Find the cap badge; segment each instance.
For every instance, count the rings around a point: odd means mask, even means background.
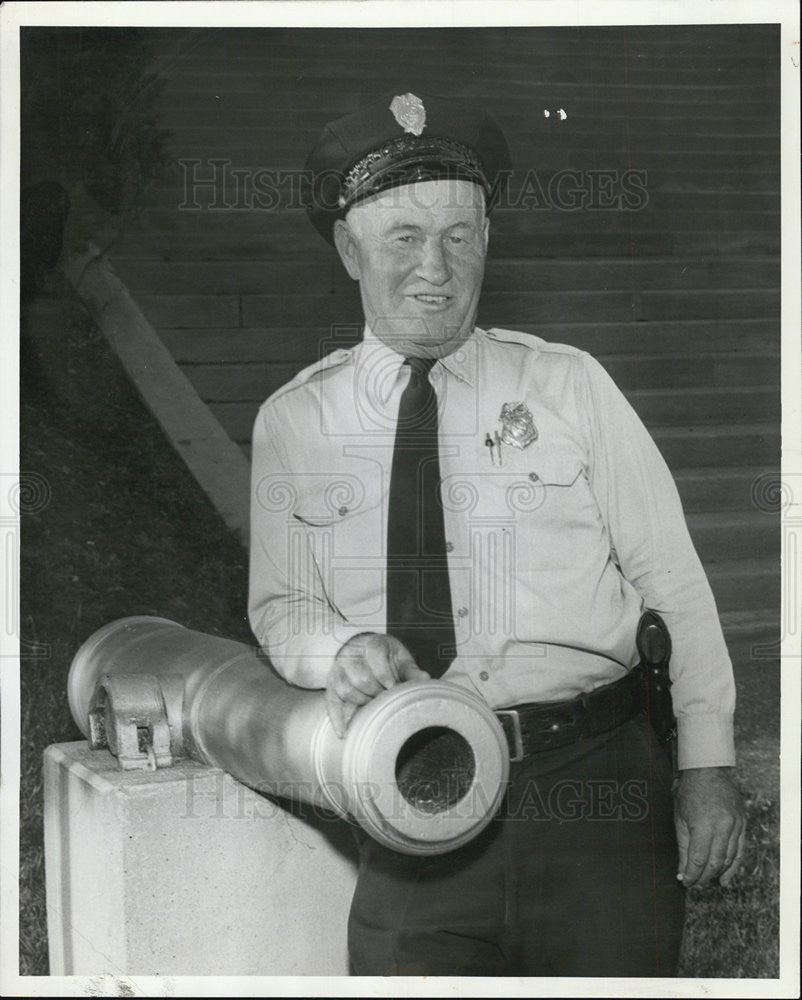
[[[502,425],[501,440],[504,444],[520,449],[524,449],[537,439],[538,435],[531,412],[523,402],[503,403],[499,419]]]
[[[407,132],[419,137],[426,126],[426,113],[422,101],[415,95],[411,93],[394,96],[389,108],[397,123]]]

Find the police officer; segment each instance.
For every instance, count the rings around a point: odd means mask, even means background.
[[[689,537],[673,480],[649,434],[600,365],[584,352],[519,332],[475,326],[489,235],[489,212],[511,165],[506,140],[494,120],[482,111],[419,93],[388,96],[327,126],[308,160],[310,218],[359,284],[365,318],[363,341],[304,370],[263,404],[254,429],[249,619],[257,637],[288,682],[325,691],[332,723],[341,736],[358,707],[395,683],[440,676],[478,692],[497,710],[510,743],[511,781],[504,809],[474,843],[433,859],[402,856],[360,836],[360,874],[349,921],[349,949],[355,974],[550,975],[674,975],[680,945],[685,888],[732,880],[743,846],[744,820],[733,777],[733,678],[710,588]],[[678,780],[672,794],[672,766],[636,702],[637,632],[646,609],[656,609],[670,632],[672,695],[678,730]]]

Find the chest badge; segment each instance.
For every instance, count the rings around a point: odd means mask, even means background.
[[[528,447],[538,436],[531,411],[523,402],[503,403],[499,419],[502,425],[501,440],[504,444],[520,449]]]

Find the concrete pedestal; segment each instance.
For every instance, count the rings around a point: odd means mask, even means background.
[[[45,842],[50,974],[207,975],[347,975],[346,924],[357,871],[352,833],[343,821],[315,815],[314,807],[299,805],[290,812],[242,785],[218,769],[187,761],[156,771],[121,771],[108,751],[90,751],[84,742],[57,744],[45,750]]]

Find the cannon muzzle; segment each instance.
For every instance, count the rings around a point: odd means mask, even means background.
[[[189,757],[224,770],[243,783],[265,794],[307,802],[356,821],[379,842],[402,853],[425,855],[445,853],[472,840],[494,816],[504,795],[509,771],[509,751],[499,720],[481,698],[449,681],[407,682],[386,691],[358,710],[343,740],[338,738],[327,715],[323,692],[296,688],[285,682],[258,650],[238,642],[197,632],[161,618],[135,617],[114,621],[92,635],[76,653],[69,672],[68,697],[73,717],[93,748],[109,748],[123,768],[169,766],[175,757]]]

